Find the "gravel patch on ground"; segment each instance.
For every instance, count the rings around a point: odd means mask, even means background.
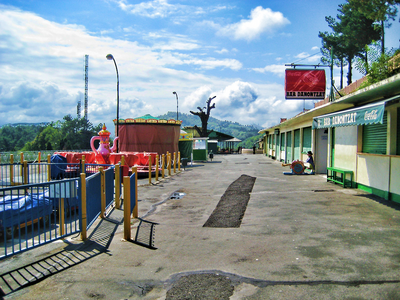
[[[209,274],[193,274],[181,277],[167,293],[166,300],[185,300],[183,299],[192,300],[197,300],[212,299],[229,300],[230,296],[232,296],[234,291],[234,287],[231,282],[229,278],[225,276],[216,274]]]
[[[236,228],[240,227],[243,217],[247,207],[248,202],[250,198],[250,195],[257,177],[253,177],[246,175],[242,175],[230,185],[221,198],[218,204],[209,218],[203,226],[204,227],[232,228]]]

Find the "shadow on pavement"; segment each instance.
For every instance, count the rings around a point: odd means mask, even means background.
[[[396,210],[399,211],[400,211],[400,203],[394,202],[390,200],[387,200],[378,196],[371,194],[365,194],[360,195],[355,195],[358,197],[362,197],[367,198],[374,201],[379,203]]]
[[[63,250],[49,256],[40,260],[16,269],[12,270],[0,275],[0,286],[4,292],[2,294],[0,288],[0,299],[3,299],[4,296],[36,283],[50,276],[61,272],[69,268],[84,262],[103,253],[107,253],[113,237],[119,225],[123,220],[123,211],[115,209],[113,209],[107,219],[102,219],[94,229],[87,240],[79,244],[74,244],[64,240],[64,242],[69,244]]]

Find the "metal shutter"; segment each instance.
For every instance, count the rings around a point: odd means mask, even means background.
[[[306,152],[311,151],[311,142],[312,134],[311,127],[308,127],[303,129],[303,149],[302,151],[306,153]]]
[[[387,144],[387,112],[385,111],[383,118],[383,124],[379,124],[363,125],[363,139],[362,152],[365,153],[382,154],[386,154]]]
[[[396,155],[400,155],[400,106],[397,110],[397,134],[396,151]]]
[[[287,153],[286,158],[286,163],[291,162],[292,162],[293,158],[292,157],[292,145],[291,140],[292,132],[287,132],[287,142],[286,146],[287,145],[286,149]]]
[[[300,159],[300,129],[298,129],[294,131],[294,160],[296,160]]]

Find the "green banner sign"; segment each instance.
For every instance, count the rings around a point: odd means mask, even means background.
[[[381,123],[382,125],[385,106],[385,101],[372,104],[339,112],[329,114],[313,118],[313,129],[325,128],[346,126],[363,125]]]

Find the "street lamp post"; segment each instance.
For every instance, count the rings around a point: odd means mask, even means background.
[[[179,120],[178,109],[178,96],[177,92],[173,91],[175,92],[172,93],[176,95],[177,103],[177,120]]]
[[[117,81],[117,114],[116,135],[118,138],[119,134],[119,75],[117,65],[115,60],[112,54],[109,54],[105,57],[109,60],[113,60],[116,69]],[[117,140],[117,145],[116,150],[117,154],[119,152],[118,149],[118,142]]]

